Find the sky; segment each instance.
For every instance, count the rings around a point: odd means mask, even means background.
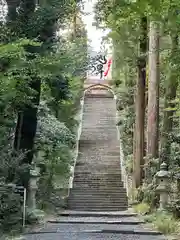
[[[98,28],[97,30],[95,26],[92,26],[92,24],[94,21],[94,16],[93,7],[97,0],[86,0],[85,4],[84,5],[84,12],[89,13],[89,15],[83,17],[84,22],[86,25],[87,30],[88,38],[91,42],[91,45],[95,52],[96,51],[100,51],[102,38],[105,33],[103,33],[103,31],[99,29]]]

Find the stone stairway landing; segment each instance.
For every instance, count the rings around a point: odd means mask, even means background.
[[[120,156],[119,141],[117,137],[116,120],[116,102],[109,93],[106,95],[99,92],[96,94],[88,93],[85,97],[82,124],[82,131],[79,143],[79,152],[75,168],[73,187],[70,191],[68,202],[68,207],[70,210],[85,211],[123,211],[127,209],[128,203],[126,192],[126,190],[123,186],[121,175],[120,162]]]

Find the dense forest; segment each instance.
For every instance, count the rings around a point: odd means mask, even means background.
[[[65,1],[50,0],[37,2],[33,0],[11,1],[6,1],[7,9],[7,15],[5,12],[0,24],[0,86],[0,125],[0,175],[1,179],[0,194],[0,227],[2,231],[7,231],[15,225],[17,230],[22,224],[22,200],[23,194],[19,194],[11,188],[9,189],[7,184],[12,183],[16,186],[22,186],[27,189],[27,197],[28,199],[29,187],[30,171],[36,167],[40,168],[41,175],[38,186],[38,195],[37,208],[44,210],[49,209],[53,206],[53,191],[60,182],[61,184],[60,188],[67,189],[71,165],[73,165],[74,153],[76,149],[76,133],[78,122],[76,119],[76,115],[79,109],[87,63],[87,35],[84,24],[81,18],[82,2],[73,0]],[[34,219],[31,212],[27,210],[27,223]],[[68,195],[65,191],[61,196]],[[60,198],[56,201],[60,202]]]
[[[180,7],[180,3],[176,0],[154,1],[145,0],[123,1],[98,0],[95,8],[96,14],[96,23],[99,28],[111,30],[106,39],[112,42],[113,48],[113,67],[112,71],[113,79],[113,87],[118,97],[119,125],[123,147],[124,158],[130,191],[129,197],[133,203],[142,203],[141,206],[146,212],[152,211],[157,207],[158,199],[158,195],[156,190],[157,182],[155,175],[159,169],[162,163],[166,163],[170,176],[169,183],[171,183],[170,190],[170,202],[169,211],[176,217],[180,216],[179,212],[180,200],[179,194],[180,150],[180,123],[179,119],[180,105],[180,93],[179,89],[180,85],[179,63],[180,47],[179,43],[180,19],[179,11]],[[171,231],[171,227],[175,229],[177,225],[172,227],[172,217],[169,217],[168,223],[165,222],[166,216],[162,216],[158,223],[164,226],[164,231]]]

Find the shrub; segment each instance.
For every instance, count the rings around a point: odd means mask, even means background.
[[[171,201],[168,206],[168,210],[172,213],[175,218],[180,218],[180,199],[176,199],[172,201]]]
[[[71,162],[73,158],[71,150],[75,146],[76,138],[74,134],[72,134],[70,130],[66,127],[64,123],[60,121],[52,115],[48,113],[48,107],[45,111],[45,105],[44,105],[40,114],[39,118],[38,127],[38,131],[36,137],[36,141],[37,151],[40,149],[42,153],[41,161],[37,158],[37,162],[39,161],[45,165],[45,169],[44,173],[41,177],[39,183],[38,199],[39,205],[43,208],[48,208],[51,200],[51,196],[53,192],[55,183],[55,177],[57,176],[63,180],[69,178],[70,168]]]
[[[146,221],[149,222],[153,223],[154,226],[161,232],[165,234],[168,234],[178,232],[179,228],[179,224],[175,219],[172,214],[170,214],[166,212],[157,212],[153,214],[147,217],[146,216]]]
[[[148,184],[144,183],[141,187],[139,187],[137,191],[136,198],[137,202],[141,203],[142,202],[147,203],[151,208],[152,209],[156,206],[158,201],[158,197],[156,193],[156,185],[154,183]]]
[[[19,194],[16,194],[10,190],[9,191],[4,188],[0,190],[0,228],[4,231],[8,231],[12,229],[15,226],[19,225],[19,230],[22,219],[22,212],[21,208],[22,200]]]
[[[149,213],[150,211],[150,206],[146,203],[141,203],[139,204],[134,206],[135,213],[136,212],[139,214],[144,215]]]

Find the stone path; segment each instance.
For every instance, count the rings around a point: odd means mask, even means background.
[[[93,240],[97,239],[108,240],[126,240],[124,239],[131,240],[166,240],[166,238],[158,232],[147,229],[139,219],[134,215],[128,213],[124,214],[123,212],[121,217],[119,212],[111,213],[104,213],[105,217],[104,217],[102,211],[101,213],[83,212],[81,217],[80,215],[81,213],[72,212],[72,216],[70,212],[66,212],[56,219],[50,220],[46,224],[43,228],[36,232],[29,233],[24,236],[26,240],[51,240],[49,239],[58,240]]]
[[[128,206],[126,192],[121,177],[120,161],[119,142],[117,138],[115,115],[116,105],[114,99],[98,96],[90,98],[90,95],[85,101],[82,132],[79,144],[79,154],[76,166],[73,187],[71,190],[68,204],[68,208],[75,211],[67,211],[60,213],[57,219],[49,220],[44,227],[35,232],[32,232],[24,235],[26,240],[113,240],[165,240],[167,239],[158,232],[149,230],[136,216],[129,211],[119,211],[126,210]]]
[[[82,130],[79,142],[79,152],[74,172],[73,187],[70,191],[68,202],[68,209],[83,211],[120,211],[127,210],[128,204],[127,194],[121,177],[120,156],[120,144],[118,139],[116,123],[116,102],[112,95],[106,90],[102,93],[100,89],[98,93],[87,93],[85,94],[82,124]]]

